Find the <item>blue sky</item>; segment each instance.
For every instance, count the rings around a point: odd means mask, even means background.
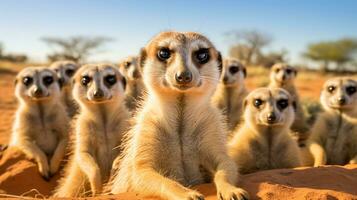
[[[50,49],[39,39],[44,36],[57,36],[64,37],[76,35],[97,36],[102,35],[111,37],[116,40],[106,45],[106,51],[92,57],[95,61],[103,60],[116,61],[128,55],[135,54],[154,35],[162,30],[197,31],[207,35],[219,49],[226,55],[230,44],[223,33],[233,29],[257,29],[268,33],[273,36],[274,41],[266,50],[280,50],[285,47],[289,52],[290,61],[294,63],[303,62],[301,55],[308,43],[324,40],[337,39],[343,37],[357,37],[357,1],[343,1],[321,0],[312,1],[304,0],[292,0],[270,1],[266,0],[236,1],[210,1],[206,0],[184,1],[168,1],[160,0],[144,1],[134,0],[128,1],[100,0],[58,0],[54,1],[44,0],[23,1],[15,0],[1,0],[0,5],[1,14],[0,21],[0,40],[5,46],[5,52],[14,52],[25,53],[36,60],[45,60],[46,54]]]

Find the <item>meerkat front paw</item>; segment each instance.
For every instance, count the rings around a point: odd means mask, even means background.
[[[203,195],[195,191],[190,191],[189,193],[188,191],[187,197],[184,199],[189,200],[203,200],[205,199]]]
[[[100,172],[98,171],[99,172],[95,173],[90,177],[89,178],[91,186],[92,196],[95,196],[99,194],[102,190],[102,186]]]
[[[50,172],[49,167],[47,163],[38,163],[38,168],[41,175],[46,181],[49,181],[50,177]]]
[[[249,198],[249,193],[244,190],[243,189],[232,186],[227,186],[217,191],[217,195],[219,200],[248,200]]]
[[[50,176],[53,176],[59,169],[60,165],[60,161],[52,159],[51,158],[50,167]]]

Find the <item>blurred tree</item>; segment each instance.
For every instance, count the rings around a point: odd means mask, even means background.
[[[322,67],[322,71],[326,72],[330,70],[330,63],[335,63],[338,70],[344,70],[343,66],[348,62],[353,61],[357,48],[357,40],[349,38],[339,39],[341,40],[331,41],[327,41],[319,42],[308,45],[307,51],[302,55],[314,61],[323,62]]]
[[[275,64],[279,62],[285,62],[287,61],[287,57],[288,51],[285,49],[280,50],[282,51],[272,51],[265,54],[258,54],[257,59],[257,63],[262,66],[268,68],[272,67]]]
[[[233,41],[233,45],[231,47],[229,51],[230,56],[235,57],[239,59],[247,65],[253,64],[256,60],[258,55],[262,55],[262,48],[263,48],[271,43],[272,39],[272,38],[269,34],[255,30],[234,30],[227,32],[225,35]]]
[[[62,60],[72,60],[76,62],[82,62],[84,61],[107,42],[112,41],[112,39],[107,37],[94,37],[74,36],[76,37],[65,38],[49,37],[45,37],[41,39],[50,46],[54,46],[54,52],[48,55],[48,59],[51,61]]]
[[[3,55],[3,51],[4,47],[2,43],[0,41],[0,59],[1,59]]]

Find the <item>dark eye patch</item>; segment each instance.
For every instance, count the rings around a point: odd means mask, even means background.
[[[283,110],[288,107],[289,103],[287,99],[281,99],[277,101],[277,107],[281,110]]]
[[[47,86],[51,85],[54,81],[54,78],[51,76],[45,76],[43,79],[43,83]]]
[[[353,95],[356,91],[356,87],[354,86],[348,86],[347,88],[346,86],[346,91],[348,95]]]
[[[65,72],[65,73],[68,77],[72,77],[74,75],[75,71],[76,70],[71,69],[67,69]]]
[[[28,86],[32,84],[33,82],[33,78],[28,76],[27,76],[23,78],[22,81],[24,85]]]
[[[281,70],[278,68],[274,70],[276,71],[275,72],[277,73]]]
[[[107,83],[107,85],[111,86],[115,84],[117,81],[116,76],[114,75],[107,75],[104,79],[105,83]]]
[[[253,101],[253,105],[257,108],[259,108],[263,103],[264,102],[260,99],[254,99]]]
[[[82,76],[81,80],[81,84],[84,86],[86,86],[90,83],[91,79],[89,76],[85,75],[86,76]]]
[[[289,74],[293,73],[292,72],[292,70],[290,69],[286,69],[286,73]]]
[[[232,66],[229,68],[229,72],[232,74],[234,74],[238,72],[239,71],[239,67],[235,66]]]
[[[208,62],[210,58],[209,51],[209,49],[207,48],[202,48],[198,50],[194,53],[195,57],[195,58],[199,64],[204,64]]]
[[[124,65],[125,68],[129,68],[129,67],[131,64],[131,62],[125,62]]]
[[[161,48],[160,48],[157,53],[157,56],[159,60],[164,61],[170,58],[171,56],[171,54],[170,49],[169,49],[165,47]]]
[[[333,93],[335,91],[336,87],[332,85],[331,85],[327,87],[327,91],[330,93]]]

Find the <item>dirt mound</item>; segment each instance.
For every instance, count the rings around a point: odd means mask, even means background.
[[[321,200],[344,199],[357,199],[357,165],[349,165],[345,166],[327,166],[315,168],[303,168],[274,170],[264,171],[241,176],[241,186],[250,192],[252,199],[317,199]],[[27,160],[23,154],[13,149],[8,149],[1,155],[0,166],[0,193],[22,196],[43,197],[48,197],[56,185],[58,178],[58,174],[48,182],[41,177],[35,163]],[[213,184],[206,184],[194,187],[205,195],[207,200],[212,200],[216,199],[216,191]],[[113,198],[121,200],[134,200],[143,199],[142,196],[130,193],[111,196],[103,196],[103,198]]]

